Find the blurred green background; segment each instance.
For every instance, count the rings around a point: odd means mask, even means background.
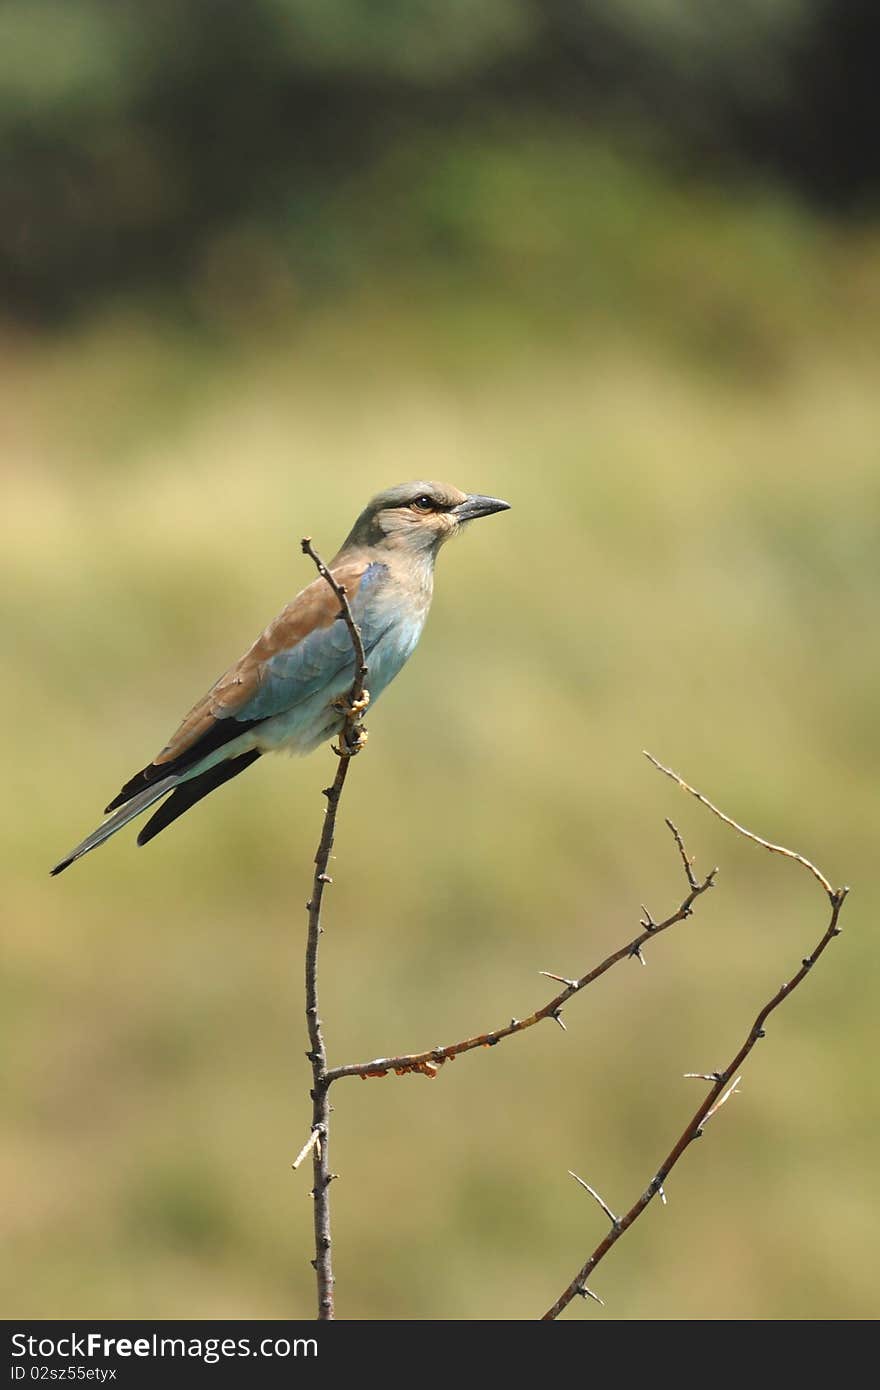
[[[858,1319],[877,1315],[877,878],[880,234],[873,61],[880,19],[866,3],[687,3],[257,0],[249,5],[8,2],[0,10],[0,418],[5,526],[0,594],[8,652],[4,677],[2,1304],[7,1317],[309,1317],[313,1311],[309,1178],[289,1168],[310,1122],[301,975],[310,870],[333,756],[266,761],[141,853],[128,832],[56,882],[47,867],[97,821],[108,796],[161,746],[179,716],[311,573],[297,546],[306,532],[329,554],[369,495],[404,478],[442,478],[514,503],[441,556],[434,612],[418,656],[370,717],[371,741],[346,790],[323,945],[322,1006],[333,1063],[428,1047],[520,1017],[549,996],[539,969],[579,975],[634,933],[642,902],[664,915],[684,896],[682,871],[662,818],[673,815],[701,872],[719,863],[718,889],[637,963],[625,962],[566,1009],[567,1033],[548,1025],[423,1078],[341,1082],[334,1093],[333,1187],[338,1311],[343,1318],[529,1318],[541,1315],[603,1233],[602,1216],[566,1174],[575,1168],[619,1211],[642,1189],[698,1101],[683,1073],[724,1065],[759,1007],[822,934],[827,905],[804,872],[735,838],[646,765],[646,746],[750,826],[815,858],[833,880],[853,883],[841,940],[771,1025],[733,1100],[593,1281],[608,1308],[576,1307],[570,1317]]]

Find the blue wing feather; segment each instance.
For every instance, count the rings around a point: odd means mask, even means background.
[[[290,649],[277,653],[267,660],[261,672],[259,689],[254,696],[236,711],[236,720],[258,720],[268,718],[290,710],[348,672],[354,675],[354,656],[350,634],[344,620],[339,618],[328,627],[315,630]],[[381,581],[387,572],[385,564],[374,562],[367,568],[351,604],[352,615],[360,630],[367,658],[393,620],[393,615],[380,603]]]

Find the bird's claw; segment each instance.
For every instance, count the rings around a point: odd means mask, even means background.
[[[347,695],[340,696],[332,702],[334,707],[342,713],[348,722],[360,718],[369,705],[370,701],[369,691],[365,689],[359,697],[352,701]]]
[[[339,747],[334,746],[334,751],[340,756],[353,757],[363,749],[369,739],[368,731],[359,725],[352,730],[345,728],[339,733]]]
[[[369,690],[364,689],[358,697],[352,700],[347,693],[333,701],[333,707],[343,716],[343,725],[339,734],[339,745],[335,750],[339,756],[354,756],[366,745],[368,735],[361,722],[364,713],[370,702]]]

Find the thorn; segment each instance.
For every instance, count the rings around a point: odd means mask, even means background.
[[[602,1299],[585,1285],[579,1285],[577,1289],[578,1294],[582,1297],[592,1299],[604,1307],[605,1305]]]
[[[668,1204],[663,1186],[661,1177],[658,1173],[652,1180],[651,1185],[653,1189],[659,1196],[663,1205]]]
[[[291,1166],[295,1171],[306,1157],[312,1148],[315,1148],[319,1159],[321,1156],[321,1138],[324,1131],[324,1125],[317,1125],[312,1131],[309,1138],[303,1146],[297,1157]]]
[[[594,1188],[571,1170],[568,1170],[570,1176],[583,1188],[590,1194],[599,1205],[610,1221],[615,1229],[619,1227],[620,1222],[611,1209]]]
[[[640,943],[635,943],[630,949],[629,953],[630,957],[637,958],[642,966],[646,966],[646,961],[642,954]]]
[[[701,1130],[705,1125],[728,1101],[733,1095],[740,1094],[737,1089],[742,1078],[739,1074],[735,1079],[725,1090],[718,1099],[705,1114],[701,1123]]]
[[[317,876],[320,883],[327,884],[332,884],[333,881],[332,877],[322,872]]]
[[[573,979],[556,974],[552,972],[542,970],[538,972],[540,975],[553,980],[566,986],[567,989],[573,990],[577,989],[578,981]]]
[[[566,1026],[561,1015],[561,1008],[556,1010],[555,1010],[551,1016],[558,1024],[563,1031],[567,1031]]]
[[[653,932],[657,925],[653,919],[646,905],[642,904],[642,910],[644,914],[644,918],[639,922],[646,932]]]
[[[519,1020],[514,1017],[510,1021],[509,1027],[512,1029],[515,1029],[519,1027]]]

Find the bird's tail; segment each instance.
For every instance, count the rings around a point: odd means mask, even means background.
[[[178,785],[181,779],[179,775],[170,775],[135,795],[53,867],[51,871],[51,875],[57,875],[77,860],[106,841],[132,820]]]

